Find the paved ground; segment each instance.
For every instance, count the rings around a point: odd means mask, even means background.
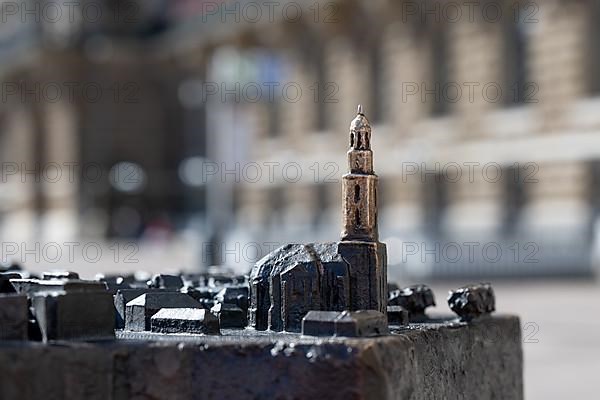
[[[525,391],[527,400],[598,399],[598,386],[600,375],[600,283],[596,281],[580,281],[544,281],[498,282],[494,283],[497,300],[497,307],[500,312],[514,312],[520,315],[523,328],[523,341],[525,360]],[[450,283],[439,283],[432,285],[438,298],[438,305],[443,305],[445,294],[449,289],[457,285]]]

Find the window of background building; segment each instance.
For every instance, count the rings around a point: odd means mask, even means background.
[[[241,208],[242,204],[243,194],[241,185],[238,184],[233,187],[232,194],[232,203],[231,201],[232,212],[233,216],[237,216]]]
[[[387,200],[387,196],[392,193],[393,183],[394,185],[393,179],[387,178],[383,178],[379,177],[379,184],[375,194],[376,200],[376,204],[379,211],[383,210],[388,204]]]
[[[284,191],[283,187],[274,187],[269,190],[269,197],[268,201],[269,205],[268,212],[268,220],[271,226],[277,229],[281,228],[284,222],[283,219],[284,206],[285,202],[284,195]]]
[[[268,123],[268,129],[269,137],[276,137],[280,135],[281,129],[281,111],[280,113],[281,105],[280,99],[277,95],[273,100],[274,101],[269,101],[267,105]]]
[[[510,235],[515,233],[524,207],[527,201],[526,180],[529,175],[527,170],[515,167],[510,167],[503,170],[502,174],[504,186],[504,206],[505,214],[503,224],[503,234]]]
[[[385,92],[384,85],[386,85],[384,74],[383,55],[383,50],[381,44],[376,42],[370,46],[370,65],[369,69],[370,75],[370,85],[369,85],[371,92],[370,97],[370,106],[369,115],[373,123],[382,123],[384,118],[383,107],[386,99],[384,98]]]
[[[266,108],[267,116],[267,129],[269,137],[276,137],[280,135],[282,126],[281,119],[281,109],[282,95],[281,90],[274,90],[267,95],[264,90],[261,99]],[[281,87],[281,82],[285,80],[284,64],[280,57],[276,54],[272,52],[261,58],[261,74],[260,78],[265,86],[274,82],[280,84],[277,88]]]
[[[590,178],[588,186],[589,190],[588,194],[589,196],[590,205],[592,209],[593,216],[592,221],[593,221],[600,216],[600,160],[594,160],[589,162],[589,173]]]
[[[315,193],[316,205],[313,220],[313,227],[316,229],[326,220],[329,209],[329,205],[330,205],[328,193],[329,187],[328,183],[322,183],[315,185]]]
[[[316,46],[316,49],[314,57],[314,75],[316,78],[313,88],[314,89],[312,94],[315,96],[313,99],[316,110],[315,115],[316,119],[315,124],[315,130],[319,132],[326,130],[328,126],[327,111],[326,103],[328,94],[328,87],[324,49],[320,46]]]
[[[431,112],[432,116],[443,116],[449,113],[450,109],[448,99],[450,95],[447,91],[452,89],[449,85],[449,44],[447,38],[448,33],[446,25],[438,24],[432,28],[431,33],[430,45],[431,57],[431,83],[425,88],[427,91],[427,100],[431,105]]]
[[[424,177],[423,185],[424,195],[424,225],[426,233],[434,237],[441,235],[443,218],[448,205],[448,182],[447,182],[444,174],[429,175],[427,173]]]
[[[600,95],[600,14],[600,0],[588,0],[589,5],[588,34],[587,38],[588,42],[588,69],[587,74],[589,78],[588,85],[589,83],[588,90],[590,95]]]
[[[527,54],[528,36],[527,32],[528,18],[528,13],[523,5],[517,10],[515,4],[511,4],[511,8],[506,10],[503,20],[503,40],[504,84],[502,88],[502,99],[505,106],[509,106],[520,105],[528,102],[536,90],[534,83],[527,82],[528,76],[527,67]]]

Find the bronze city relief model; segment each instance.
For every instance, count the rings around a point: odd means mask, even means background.
[[[134,275],[99,276],[96,280],[82,280],[75,272],[61,271],[36,275],[15,264],[0,267],[0,399],[34,400],[39,398],[100,399],[124,400],[134,398],[173,399],[209,398],[262,399],[404,399],[423,400],[436,398],[503,399],[522,400],[522,357],[517,316],[490,316],[495,308],[494,292],[489,284],[470,285],[451,292],[448,304],[458,317],[429,318],[425,310],[436,304],[432,290],[424,284],[401,288],[387,282],[387,248],[378,237],[378,178],[374,171],[371,144],[372,127],[360,106],[349,128],[348,172],[342,178],[342,231],[340,240],[335,242],[284,245],[255,263],[248,276],[239,276],[217,269],[199,273],[160,274],[149,279]],[[486,331],[494,330],[494,342],[486,342]]]

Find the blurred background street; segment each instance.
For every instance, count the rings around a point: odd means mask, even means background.
[[[288,242],[337,241],[341,228],[341,177],[347,170],[348,126],[360,102],[371,122],[375,170],[380,178],[378,197],[380,239],[388,245],[389,279],[400,284],[433,283],[440,311],[446,311],[445,296],[448,290],[473,281],[491,281],[496,290],[499,311],[522,316],[525,356],[525,386],[528,399],[592,398],[594,379],[600,369],[599,323],[600,289],[596,278],[600,241],[600,0],[474,1],[422,0],[283,0],[279,1],[223,0],[0,0],[0,263],[19,262],[32,271],[68,269],[89,278],[101,273],[202,271],[213,265],[245,274],[260,257]]]

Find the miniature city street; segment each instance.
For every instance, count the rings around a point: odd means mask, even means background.
[[[523,362],[520,318],[504,314],[493,315],[497,303],[492,285],[483,283],[454,288],[446,299],[436,299],[433,291],[425,284],[406,286],[388,281],[386,244],[379,242],[377,210],[378,179],[374,171],[370,124],[360,106],[349,130],[348,171],[342,178],[342,234],[339,242],[285,245],[258,261],[247,276],[215,271],[206,273],[158,274],[148,281],[132,275],[100,276],[95,280],[81,280],[76,272],[61,271],[32,274],[18,264],[4,266],[0,278],[0,379],[5,399],[35,399],[45,392],[49,398],[81,399],[171,398],[316,398],[395,399],[480,398],[523,399]],[[32,378],[34,383],[25,391],[19,391],[17,386]],[[430,316],[427,309],[447,307],[441,315]],[[183,388],[175,395],[165,382],[177,383]],[[99,387],[90,382],[100,379],[112,383]],[[44,372],[51,363],[53,374]]]

